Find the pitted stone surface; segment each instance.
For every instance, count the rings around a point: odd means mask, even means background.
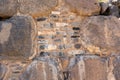
[[[20,0],[19,3],[21,4],[20,7],[20,13],[27,14],[29,14],[35,17],[38,17],[43,16],[51,12],[51,10],[53,10],[58,4],[58,0]]]
[[[13,17],[10,19],[3,22],[1,22],[0,31],[0,37],[1,35],[0,42],[0,55],[4,56],[7,57],[5,56],[20,58],[20,57],[27,58],[28,58],[34,54],[33,44],[35,48],[35,42],[36,42],[34,37],[36,36],[37,32],[36,33],[36,28],[34,22],[34,21],[31,17],[27,16],[16,16],[14,17]]]
[[[18,5],[17,1],[18,0],[0,0],[0,17],[10,17],[14,15],[17,11],[18,6],[17,3]]]
[[[71,0],[65,0],[65,2],[68,6],[69,5],[70,8],[73,12],[77,12],[79,15],[84,16],[90,16],[99,14],[100,10],[100,6],[97,0],[88,0],[90,1],[86,0],[88,1],[84,0],[73,0],[75,1]]]
[[[120,44],[119,45],[120,41],[120,30],[119,32],[120,27],[120,23],[118,19],[118,18],[111,16],[95,16],[91,17],[82,22],[80,26],[81,30],[80,34],[83,46],[87,47],[88,48],[90,49],[88,50],[92,49],[92,46],[95,49],[96,48],[99,54],[99,50],[100,50],[104,49],[105,51],[114,52],[119,52],[120,50],[120,46],[119,48]],[[94,53],[95,50],[93,50]]]

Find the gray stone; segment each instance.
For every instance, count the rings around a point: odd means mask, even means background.
[[[113,73],[115,80],[120,80],[120,75],[119,77],[120,73],[120,58],[118,56],[117,58],[113,60]]]
[[[80,15],[83,16],[89,16],[94,15],[98,15],[100,11],[100,6],[97,0],[88,0],[90,1],[86,0],[88,1],[84,0],[65,0],[65,2],[68,6],[69,5],[71,11],[76,12]]]
[[[89,18],[84,21],[83,22],[80,27],[81,28],[80,35],[82,42],[83,46],[87,48],[90,48],[88,49],[92,51],[90,52],[96,53],[100,51],[101,50],[102,50],[106,52],[111,53],[116,52],[116,53],[120,51],[120,29],[119,31],[120,27],[120,21],[118,20],[119,19],[113,16],[93,16]]]
[[[5,65],[0,63],[0,80],[4,80],[4,77],[7,71],[7,69]]]
[[[118,6],[113,5],[111,6],[110,7],[110,11],[109,15],[115,16],[118,17],[120,16],[119,14],[119,10]]]
[[[110,4],[102,2],[100,3],[101,9],[101,14],[106,13],[104,12],[108,9],[109,5]]]
[[[23,59],[23,58],[27,59],[31,57],[35,54],[36,54],[35,49],[37,45],[36,44],[37,40],[36,42],[36,37],[35,37],[37,33],[37,31],[36,27],[34,23],[34,21],[31,17],[27,16],[15,16],[10,19],[6,21],[2,22],[0,22],[0,38],[1,36],[0,41],[0,55],[5,57],[9,57],[6,59],[9,59],[11,57],[15,57],[13,58],[20,59],[18,58]]]
[[[20,80],[64,80],[62,79],[57,79],[59,78],[61,77],[57,77],[61,75],[59,74],[58,76],[58,70],[55,64],[52,64],[53,63],[55,62],[53,61],[51,60],[47,62],[38,61],[34,61],[28,66],[24,72],[20,77]],[[52,61],[52,63],[50,62]]]

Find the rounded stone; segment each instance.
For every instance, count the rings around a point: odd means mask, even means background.
[[[75,12],[82,16],[88,16],[95,15],[99,14],[100,10],[100,6],[98,1],[96,0],[65,0],[65,3],[70,7],[71,11]]]
[[[17,0],[0,0],[0,17],[4,18],[13,16],[17,11],[18,6],[17,5]]]

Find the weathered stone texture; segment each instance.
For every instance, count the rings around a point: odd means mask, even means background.
[[[51,12],[51,10],[53,10],[58,4],[58,0],[21,0],[19,1],[20,5],[20,13],[27,14],[29,14],[33,16],[33,17],[37,17],[45,15]]]
[[[71,80],[107,80],[107,60],[106,59],[95,56],[90,56],[92,57],[86,56],[80,56],[80,57],[76,59],[78,60],[77,64],[75,64],[73,68],[69,70],[72,72],[70,72],[71,76],[70,74]]]
[[[50,13],[58,4],[58,0],[0,0],[0,17],[4,18],[13,16],[13,15],[17,14],[17,12],[21,13],[22,14],[29,14],[34,17],[38,17],[46,15],[48,15],[48,13]]]
[[[18,6],[17,5],[17,0],[0,0],[0,17],[10,17],[14,15],[17,11]]]
[[[4,80],[5,75],[7,71],[7,69],[5,65],[0,63],[0,80]]]
[[[75,1],[71,0],[65,0],[65,2],[68,6],[69,4],[70,9],[74,12],[77,12],[79,15],[84,16],[98,15],[100,12],[100,6],[97,0],[88,0],[90,1],[82,0],[73,0]]]
[[[0,55],[6,57],[12,57],[21,58],[19,57],[27,58],[31,57],[35,52],[35,50],[34,50],[36,46],[36,40],[35,36],[37,35],[37,31],[36,29],[34,20],[31,17],[27,16],[15,16],[10,19],[3,22],[1,20],[0,25]]]
[[[118,14],[117,8],[111,8],[112,13],[109,12],[106,17],[104,13],[111,7],[107,3],[101,4],[101,16],[99,15],[100,11],[100,6],[97,0],[13,0],[0,0],[0,58],[0,80],[120,80],[120,60],[119,56],[120,48],[120,22],[116,15],[116,10]],[[5,20],[4,18],[12,16],[11,18]],[[113,14],[114,14],[115,11],[115,16],[107,16]],[[104,2],[106,0],[98,0]],[[100,55],[102,54],[110,54],[108,55]],[[59,7],[57,5],[59,1]],[[16,12],[20,12],[17,15]],[[48,14],[50,16],[45,16]]]
[[[113,72],[115,80],[120,80],[120,75],[119,77],[120,73],[120,58],[118,56],[117,58],[113,60]]]
[[[51,63],[54,63],[54,61],[52,62],[47,61],[49,62],[38,61],[40,60],[36,61],[37,60],[34,61],[28,66],[24,72],[20,77],[20,80],[61,80],[60,75],[61,77],[61,75],[58,70],[59,68],[59,67]]]
[[[101,50],[102,49],[104,49],[106,51],[108,50],[110,52],[116,52],[120,51],[120,33],[119,28],[120,30],[120,24],[118,18],[111,16],[94,16],[89,18],[88,18],[84,21],[82,22],[80,26],[81,30],[80,34],[82,42],[82,44],[86,47],[90,49],[90,46],[92,49],[92,45],[94,47],[99,47],[97,48]],[[93,52],[95,51],[94,49]],[[97,51],[99,52],[99,50]]]

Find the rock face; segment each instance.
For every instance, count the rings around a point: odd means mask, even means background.
[[[103,49],[108,50],[109,48],[109,51],[120,51],[119,43],[120,41],[120,33],[119,28],[120,30],[120,25],[119,21],[116,17],[108,16],[110,17],[100,16],[95,16],[91,17],[87,19],[82,23],[80,27],[81,29],[80,36],[81,34],[81,40],[83,41],[83,45],[85,44],[86,47],[91,46],[100,47],[98,48]]]
[[[119,12],[119,7],[116,8],[111,6],[111,12],[106,12],[110,7],[107,3],[108,0],[13,0],[0,0],[0,58],[0,80],[120,80],[120,53],[119,55],[120,49],[120,19],[116,17]],[[97,1],[102,2],[106,2],[99,5]],[[100,10],[101,5],[101,14],[99,14]],[[7,7],[9,6],[16,6],[14,7]],[[104,54],[110,54],[108,55],[102,55]],[[58,2],[60,4],[57,6]],[[50,15],[48,13],[51,11]],[[47,13],[49,16],[46,16]],[[118,4],[114,4],[115,6]],[[105,17],[105,13],[107,13]]]
[[[51,10],[55,8],[58,4],[58,0],[20,0],[20,5],[21,3],[20,9],[20,13],[29,14],[33,16],[34,17],[40,16],[50,13]]]
[[[82,0],[73,0],[75,1],[71,0],[65,0],[66,4],[68,4],[72,11],[75,12],[76,12],[82,16],[88,16],[95,15],[99,14],[100,10],[100,6],[97,0],[88,0],[90,1]]]
[[[83,56],[79,56],[81,57],[77,58],[78,61],[76,65],[72,68],[70,74],[71,72],[71,77],[72,79],[70,80],[107,80],[107,61],[108,60],[104,59],[94,56],[90,57],[86,56],[88,57]]]
[[[34,17],[39,17],[47,14],[51,12],[51,10],[53,10],[58,4],[58,0],[0,0],[0,17],[4,18],[13,16],[13,15],[17,14],[17,10],[18,11],[22,14],[29,14]]]
[[[0,17],[10,17],[14,15],[17,11],[18,6],[17,5],[17,0],[0,0]]]
[[[119,80],[120,78],[119,79],[120,71],[120,66],[119,68],[120,64],[120,58],[118,56],[115,60],[114,58],[113,65],[113,72],[115,80]]]
[[[0,80],[3,80],[7,71],[7,70],[6,66],[0,63]]]
[[[20,80],[60,80],[62,79],[59,77],[63,76],[59,73],[58,69],[59,69],[58,63],[54,64],[53,65],[54,61],[52,61],[48,60],[50,61],[46,60],[49,62],[38,61],[40,60],[36,61],[37,60],[34,61],[29,65],[24,73],[20,76]]]
[[[15,57],[18,58],[22,57],[24,58],[28,58],[34,54],[35,52],[34,48],[36,47],[36,43],[35,45],[36,41],[35,37],[37,33],[37,32],[34,21],[33,20],[31,17],[23,16],[16,16],[14,17],[13,17],[10,19],[3,22],[1,20],[0,25],[0,55],[3,56]]]

